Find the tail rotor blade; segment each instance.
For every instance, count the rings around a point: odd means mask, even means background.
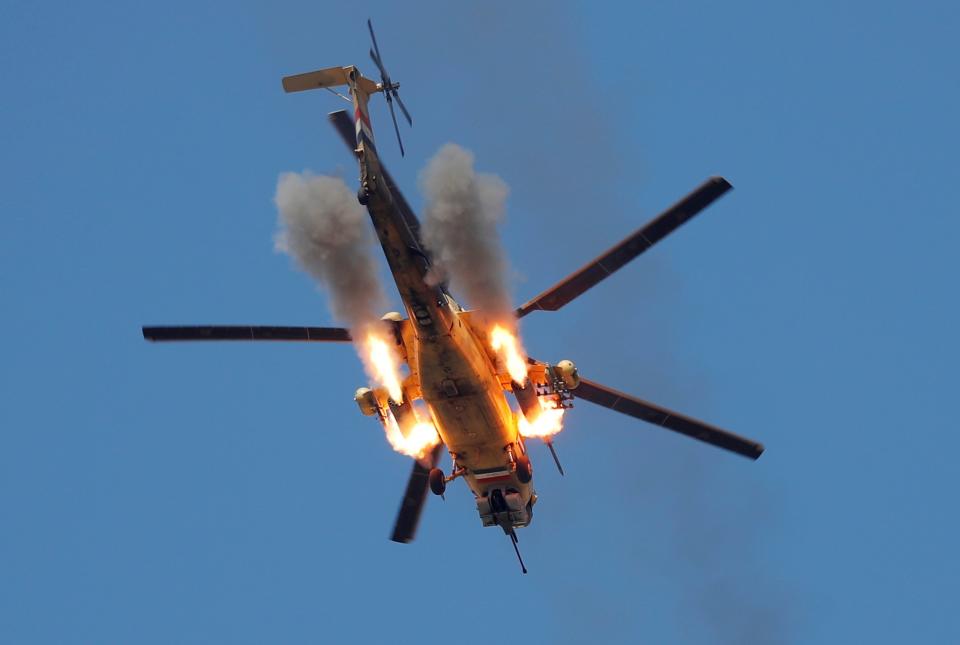
[[[407,109],[400,98],[396,90],[392,90],[392,94],[406,119],[409,125],[412,127],[412,119]]]
[[[374,60],[383,72],[383,69],[379,62],[381,58],[377,42],[372,25],[370,18],[367,21],[369,31],[373,45],[373,49],[376,55]],[[373,55],[373,52],[370,53]]]
[[[404,149],[399,131],[398,124],[396,119],[392,101],[389,93],[385,93],[386,98],[398,141],[402,158],[405,154]]]
[[[388,78],[388,75],[380,59],[372,48],[369,52],[371,58],[379,70],[382,78]]]

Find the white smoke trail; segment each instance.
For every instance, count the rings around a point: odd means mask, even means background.
[[[333,314],[352,330],[359,330],[379,319],[378,312],[383,310],[386,300],[378,278],[375,260],[370,251],[370,237],[364,209],[357,201],[354,194],[341,179],[305,173],[283,173],[278,180],[275,202],[278,208],[280,229],[275,238],[275,248],[288,254],[329,293]]]
[[[290,255],[302,269],[314,278],[328,293],[333,314],[349,328],[358,352],[371,379],[384,385],[386,380],[373,362],[369,345],[371,336],[381,339],[386,347],[394,347],[388,333],[379,316],[387,301],[378,278],[375,258],[370,249],[371,239],[364,209],[358,203],[354,194],[341,179],[304,173],[283,173],[278,180],[275,200],[279,213],[279,229],[275,237],[275,248]]]
[[[427,200],[423,228],[423,242],[432,254],[434,265],[428,279],[438,283],[449,278],[454,289],[463,293],[471,307],[492,320],[513,325],[512,303],[507,283],[507,265],[496,226],[504,214],[508,187],[498,176],[475,172],[473,153],[453,144],[446,144],[441,148],[421,174],[420,183]]]

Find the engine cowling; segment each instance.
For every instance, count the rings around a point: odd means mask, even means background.
[[[362,387],[357,389],[354,398],[363,414],[367,416],[372,416],[376,414],[378,410],[378,406],[376,398],[373,392],[370,388]]]
[[[578,371],[574,363],[569,360],[562,360],[554,366],[554,372],[560,379],[568,390],[573,390],[577,388],[580,383],[580,379]]]

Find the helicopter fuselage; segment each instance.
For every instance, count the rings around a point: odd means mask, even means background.
[[[498,488],[510,509],[520,506],[522,510],[505,510],[512,526],[525,526],[530,520],[529,507],[534,496],[531,482],[521,482],[515,468],[516,457],[526,453],[518,428],[515,413],[511,410],[504,393],[510,382],[498,368],[486,334],[447,292],[442,285],[432,285],[428,279],[429,260],[397,208],[389,189],[380,174],[375,150],[368,142],[361,156],[361,201],[365,203],[407,313],[407,319],[400,323],[401,349],[411,373],[404,382],[404,397],[424,401],[440,437],[453,459],[453,473],[464,478],[477,498],[481,516],[492,514],[485,500]],[[500,497],[494,497],[495,508]]]

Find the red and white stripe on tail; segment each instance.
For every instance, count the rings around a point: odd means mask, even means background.
[[[375,148],[372,128],[367,110],[367,106],[362,102],[356,102],[354,115],[355,119],[355,126],[356,138],[358,146],[362,144]]]

